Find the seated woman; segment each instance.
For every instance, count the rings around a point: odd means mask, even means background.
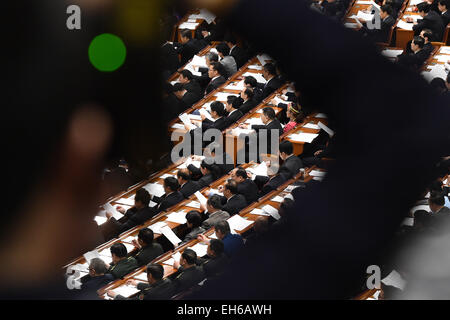
[[[189,230],[188,234],[183,238],[182,244],[189,242],[189,241],[197,238],[197,236],[205,231],[206,230],[201,227],[202,219],[201,215],[198,211],[192,210],[193,211],[189,211],[186,215],[186,220],[187,220],[186,224]]]
[[[289,132],[290,130],[294,129],[297,125],[298,124],[303,122],[304,120],[304,115],[297,104],[293,102],[294,103],[290,103],[287,109],[286,114],[289,119],[289,122],[285,125],[283,129],[283,133]]]

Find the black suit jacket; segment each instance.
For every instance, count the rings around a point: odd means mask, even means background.
[[[209,129],[217,129],[221,131],[225,130],[226,128],[226,124],[225,117],[223,117],[216,119],[214,122],[206,118],[202,122],[202,126],[201,128],[203,132]]]
[[[173,294],[176,294],[188,289],[197,284],[205,278],[205,275],[201,267],[194,266],[187,269],[184,269],[182,266],[173,276],[174,278],[172,282]]]
[[[184,197],[185,198],[187,199],[188,198],[193,194],[200,189],[200,188],[197,182],[193,181],[187,181],[179,190]]]
[[[164,252],[162,247],[159,243],[155,242],[154,242],[146,247],[141,248],[134,256],[139,266],[142,266],[147,264],[153,260]]]
[[[226,80],[223,76],[219,76],[219,77],[215,79],[210,81],[205,90],[206,95],[215,90],[226,82]]]
[[[153,217],[152,207],[151,209],[149,206],[139,210],[133,207],[126,211],[125,216],[118,220],[116,220],[113,216],[110,220],[115,224],[116,228],[115,236],[127,230],[132,228],[137,225],[143,224],[146,221]]]
[[[180,54],[180,65],[184,65],[191,59],[201,50],[201,46],[196,39],[190,39],[187,43],[183,44],[178,43],[174,43],[174,46],[178,54]]]
[[[173,293],[173,287],[172,283],[170,279],[162,279],[151,285],[147,283],[138,283],[137,288],[142,292],[131,298],[126,298],[120,295],[116,296],[114,300],[139,300],[142,294],[143,296],[143,300],[169,300]]]
[[[238,213],[247,206],[247,202],[245,198],[242,194],[236,194],[226,201],[226,203],[222,208],[222,211],[224,211],[228,212],[231,216]],[[224,198],[226,200],[226,198],[222,196],[222,202]]]
[[[287,180],[293,178],[299,171],[299,169],[303,167],[302,161],[297,156],[293,155],[288,158],[284,162],[279,169],[279,174],[284,175],[285,179]]]
[[[441,41],[442,39],[444,29],[443,20],[441,16],[436,12],[434,11],[429,11],[427,15],[422,19],[418,20],[418,24],[413,26],[414,33],[415,35],[419,35],[422,30],[425,29],[429,29],[431,30],[433,34],[432,41]]]
[[[203,90],[198,82],[194,80],[192,80],[188,83],[184,84],[183,88],[187,90],[187,92],[183,98],[185,98],[190,104],[190,106],[201,99]]]
[[[277,174],[266,180],[262,187],[260,193],[259,191],[258,197],[260,198],[264,196],[272,191],[277,189],[280,186],[287,181],[285,175],[279,174]],[[255,181],[257,177],[256,176]]]
[[[249,100],[248,100],[239,107],[239,110],[244,114],[248,113],[251,110],[257,105],[257,102],[255,100],[251,99]]]
[[[239,109],[237,109],[230,114],[224,119],[225,123],[224,124],[225,128],[227,128],[229,127],[241,118],[243,115],[242,111]]]
[[[398,56],[398,63],[403,66],[413,69],[419,69],[429,57],[429,52],[426,50],[422,49],[415,53],[411,52],[409,53],[405,52]]]
[[[235,61],[236,61],[237,67],[239,70],[248,60],[248,56],[244,49],[241,48],[237,46],[236,46],[230,51],[230,55],[234,57]]]
[[[363,26],[364,31],[373,41],[378,42],[386,42],[388,39],[391,28],[394,24],[395,20],[392,16],[388,15],[385,19],[381,21],[380,25],[380,29],[369,29],[365,23]]]
[[[444,28],[446,28],[446,27],[450,22],[450,12],[448,9],[445,13],[441,14],[441,16],[443,23]]]
[[[207,278],[212,278],[218,276],[223,273],[223,272],[226,268],[229,262],[229,258],[223,253],[219,256],[214,258],[207,258],[205,262],[202,265],[203,270]]]
[[[201,189],[207,186],[213,182],[214,180],[214,178],[212,174],[208,174],[204,176],[203,176],[199,179],[197,183],[198,183],[200,189]]]
[[[267,153],[276,152],[276,150],[271,150],[271,144],[272,130],[278,130],[279,134],[280,137],[282,134],[283,129],[278,119],[275,118],[275,119],[266,125],[252,125],[251,129],[253,129],[257,132],[258,136],[260,139],[259,135],[261,134],[260,130],[266,129],[267,131],[267,143],[266,152],[263,152],[263,150],[259,150],[259,153]],[[258,144],[259,146],[259,141]]]
[[[158,197],[154,196],[152,200],[154,202],[158,203],[158,205],[153,208],[155,213],[154,215],[163,211],[167,209],[184,200],[184,198],[180,191],[175,191],[168,195],[164,194],[162,197]]]
[[[257,200],[258,198],[258,188],[254,182],[250,179],[247,179],[237,185],[238,191],[238,193],[244,196],[246,200],[248,205]]]
[[[258,82],[258,87],[262,89],[262,99],[264,99],[267,97],[280,87],[282,84],[279,79],[279,78],[275,76],[265,84],[259,83]]]

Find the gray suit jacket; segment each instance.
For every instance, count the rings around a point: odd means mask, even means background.
[[[231,56],[225,56],[220,62],[223,66],[226,71],[227,75],[227,77],[231,77],[233,74],[237,72],[237,65],[234,58]]]
[[[202,227],[206,230],[207,230],[212,227],[217,223],[220,221],[226,220],[231,216],[225,211],[217,211],[209,215],[209,218],[205,220],[202,224]]]
[[[187,234],[182,242],[183,243],[185,243],[197,238],[197,235],[202,233],[206,230],[201,227],[198,227],[193,229]]]

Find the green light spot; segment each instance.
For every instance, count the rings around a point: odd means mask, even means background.
[[[125,61],[127,52],[126,47],[122,40],[118,37],[112,34],[105,33],[95,37],[92,41],[89,47],[88,51],[89,59],[93,66],[100,71],[107,72],[111,72],[116,70],[122,66]]]

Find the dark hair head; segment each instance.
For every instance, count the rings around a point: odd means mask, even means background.
[[[182,178],[182,179],[187,181],[191,180],[191,175],[188,169],[179,169],[177,173],[177,177]]]
[[[385,4],[387,5],[382,5],[380,8],[381,11],[385,12],[389,15],[392,15],[393,13],[393,7],[392,9],[391,5]]]
[[[172,92],[177,92],[185,90],[184,85],[180,83],[175,83],[172,88]]]
[[[244,179],[244,180],[248,178],[246,170],[241,168],[238,168],[236,171],[235,175]]]
[[[185,69],[179,72],[181,76],[182,75],[185,78],[189,79],[187,80],[191,80],[193,79],[193,75],[191,71]]]
[[[217,256],[221,255],[224,251],[224,245],[222,241],[218,239],[211,239],[210,242],[210,248],[214,253]]]
[[[237,194],[238,193],[237,184],[234,180],[230,179],[228,179],[227,182],[224,187],[228,190],[233,194]]]
[[[430,204],[433,204],[439,206],[443,206],[445,203],[444,193],[441,191],[442,192],[436,191],[431,191],[429,200]]]
[[[271,120],[275,119],[276,115],[274,109],[270,107],[264,107],[263,109],[263,113],[267,118]]]
[[[218,55],[214,52],[209,52],[206,56],[210,62],[210,63],[214,62],[218,62]]]
[[[213,164],[210,164],[205,161],[205,159],[201,162],[200,166],[205,169],[207,169],[210,174],[212,174],[213,178],[213,180],[215,180],[219,177],[220,173],[220,169],[217,165]]]
[[[422,38],[419,36],[415,36],[413,39],[413,43],[419,46],[419,48],[423,48],[425,43],[423,38]]]
[[[224,220],[217,222],[214,227],[216,231],[220,231],[222,234],[226,235],[231,232],[229,224],[226,220]]]
[[[443,6],[444,6],[448,9],[450,9],[450,0],[439,0],[438,3]]]
[[[177,179],[173,177],[168,177],[164,179],[164,185],[169,188],[172,192],[177,191],[179,187],[179,184]]]
[[[228,56],[230,52],[230,49],[226,43],[223,42],[221,43],[216,46],[216,50],[224,56]]]
[[[229,42],[233,44],[233,45],[237,44],[236,38],[231,34],[229,32],[225,37],[224,41],[227,42]]]
[[[182,252],[182,256],[186,261],[189,265],[195,264],[195,263],[197,259],[197,255],[195,251],[191,249],[185,249],[183,253]]]
[[[222,64],[218,62],[212,62],[211,65],[213,70],[217,71],[219,74],[219,75],[223,76],[225,74],[225,70]]]
[[[164,269],[162,265],[158,264],[151,263],[147,265],[147,270],[146,268],[147,274],[151,274],[152,276],[155,280],[159,280],[163,279],[164,273]]]
[[[428,42],[429,41],[431,40],[433,36],[433,32],[429,29],[424,29],[422,30],[423,32],[423,36],[424,38],[428,38]]]
[[[258,217],[254,223],[253,228],[256,233],[261,234],[267,232],[269,228],[269,224],[268,219],[267,217]]]
[[[219,195],[215,194],[209,197],[207,201],[207,204],[214,208],[219,210],[222,209],[221,199]]]
[[[111,254],[113,254],[118,257],[120,258],[128,256],[127,255],[127,250],[124,244],[122,243],[116,243],[112,245],[110,249]]]
[[[432,87],[440,92],[444,92],[447,91],[447,87],[444,79],[437,77],[430,82],[430,84]]]
[[[228,97],[227,95],[227,102],[228,104],[233,106],[233,102],[237,99],[237,97],[233,95],[229,95]]]
[[[251,100],[254,96],[254,91],[252,89],[248,88],[246,89],[245,89],[244,93],[246,94],[249,100]]]
[[[190,30],[186,29],[182,30],[180,33],[181,37],[188,38],[188,39],[192,39],[192,34]]]
[[[277,74],[275,65],[272,63],[266,63],[263,68],[264,68],[265,71],[271,75],[276,76]]]
[[[149,192],[145,189],[143,188],[136,190],[135,201],[140,201],[144,206],[148,206],[151,198]]]
[[[192,210],[193,211],[189,211],[186,215],[186,219],[188,223],[192,224],[193,228],[196,228],[200,226],[202,221],[200,213],[198,211]]]
[[[423,12],[428,13],[430,9],[430,5],[426,2],[422,2],[417,5],[418,11],[419,12]]]
[[[424,210],[418,210],[414,212],[414,225],[416,226],[418,225],[428,227],[431,221],[432,215],[428,212]]]
[[[152,243],[154,239],[154,234],[152,230],[148,228],[144,228],[140,230],[138,234],[138,238],[146,244],[148,245]]]
[[[215,111],[219,116],[220,117],[225,115],[225,108],[222,102],[218,101],[215,101],[211,103],[210,107],[211,111]]]
[[[255,79],[253,76],[246,76],[244,80],[244,84],[248,84],[249,85],[253,88],[256,87],[257,83],[256,77]]]
[[[283,140],[279,145],[279,149],[280,153],[284,153],[288,155],[292,154],[293,152],[293,145],[290,141],[286,140]]]
[[[280,211],[279,209],[280,216],[286,216],[286,215],[290,210],[294,208],[294,200],[293,200],[289,198],[285,198],[281,204],[280,207]]]

